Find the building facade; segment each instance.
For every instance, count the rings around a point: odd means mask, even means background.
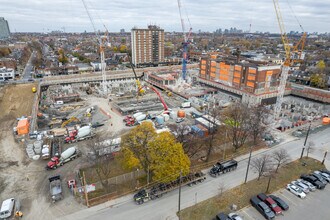
[[[15,73],[14,69],[9,68],[7,69],[6,67],[2,67],[1,69],[0,67],[0,81],[11,80],[15,78]]]
[[[10,33],[9,26],[7,20],[6,20],[2,17],[0,17],[0,39],[10,38],[8,37],[10,37]]]
[[[199,76],[200,78],[212,81],[240,90],[257,95],[273,92],[277,91],[279,83],[279,77],[281,70],[281,66],[279,65],[273,64],[241,62],[238,63],[234,61],[215,57],[214,55],[209,57],[203,57],[200,62],[200,71]]]
[[[158,26],[153,25],[149,25],[147,29],[141,29],[133,28],[131,32],[131,39],[132,57],[132,61],[135,66],[156,65],[164,61],[164,30],[159,28]]]

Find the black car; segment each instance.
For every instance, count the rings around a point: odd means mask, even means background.
[[[275,217],[275,213],[263,202],[256,196],[252,197],[251,196],[250,202],[254,208],[255,207],[259,212],[259,213],[263,215],[267,220],[274,219]]]
[[[311,183],[315,186],[318,188],[316,189],[323,189],[325,188],[325,184],[324,184],[318,180],[315,176],[309,175],[301,175],[301,179],[305,180]]]
[[[319,170],[323,173],[327,173],[326,174],[330,175],[330,171],[326,169]]]
[[[286,211],[287,210],[289,209],[289,205],[280,198],[274,195],[269,195],[269,197],[271,197],[277,204],[281,209]]]
[[[222,213],[217,214],[216,216],[216,220],[231,220],[231,219],[227,214],[220,212]]]
[[[269,197],[263,193],[258,194],[257,197],[262,201],[264,201]]]
[[[315,177],[321,182],[326,185],[327,183],[327,182],[320,174],[312,173],[311,175]]]

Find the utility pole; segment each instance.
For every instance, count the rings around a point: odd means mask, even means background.
[[[251,159],[252,153],[252,148],[253,148],[251,145],[250,150],[248,162],[246,173],[245,179],[244,183],[248,182],[247,181],[249,169]]]
[[[179,185],[179,191],[178,206],[178,214],[179,220],[181,220],[181,190],[182,176],[182,170],[180,170],[180,174]]]
[[[83,175],[84,189],[85,198],[86,202],[86,205],[89,209],[89,203],[88,199],[87,186],[85,176],[85,174],[83,170]]]
[[[311,122],[309,125],[309,128],[308,128],[304,143],[304,146],[303,146],[301,154],[300,159],[302,159],[304,152],[307,141],[309,134],[311,126]]]

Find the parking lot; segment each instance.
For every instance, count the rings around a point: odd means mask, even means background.
[[[329,207],[330,199],[330,186],[326,186],[324,190],[317,190],[313,192],[309,192],[306,197],[307,198],[301,199],[299,198],[284,188],[280,191],[273,193],[285,201],[290,207],[288,211],[283,212],[284,215],[276,216],[275,219],[282,220],[286,219],[289,220],[298,220],[305,219],[303,220],[312,219],[330,219],[330,211]],[[242,216],[244,220],[261,220],[265,219],[254,207],[250,206],[236,212],[241,216]]]

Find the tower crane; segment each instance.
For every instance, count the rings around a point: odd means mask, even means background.
[[[283,64],[281,73],[280,77],[280,81],[278,89],[277,99],[274,110],[274,116],[276,120],[279,116],[282,109],[283,97],[285,92],[285,88],[287,80],[290,67],[293,63],[298,62],[301,60],[301,53],[303,49],[305,43],[306,35],[306,31],[303,35],[298,43],[292,48],[289,44],[289,42],[287,34],[285,30],[285,28],[282,16],[280,9],[278,0],[273,0],[275,10],[281,34],[281,37],[285,52],[285,60]],[[293,57],[293,53],[295,53],[298,52],[298,59],[297,59]]]
[[[97,39],[99,44],[100,53],[101,63],[102,84],[102,88],[104,96],[105,95],[107,95],[107,89],[106,74],[105,67],[106,69],[105,57],[104,52],[105,48],[108,43],[108,37],[106,36],[100,36],[97,31],[96,28],[94,21],[89,11],[86,3],[85,0],[82,0],[83,3],[87,13],[92,25]],[[106,29],[106,33],[107,35],[107,31]]]
[[[183,51],[182,68],[182,79],[185,80],[186,80],[186,76],[187,70],[186,71],[187,59],[188,46],[190,43],[190,39],[192,31],[192,30],[191,26],[187,34],[185,31],[185,25],[184,20],[182,16],[181,7],[182,7],[181,0],[178,0],[178,5],[181,22],[182,29],[184,40],[183,44],[182,42],[183,47]]]

